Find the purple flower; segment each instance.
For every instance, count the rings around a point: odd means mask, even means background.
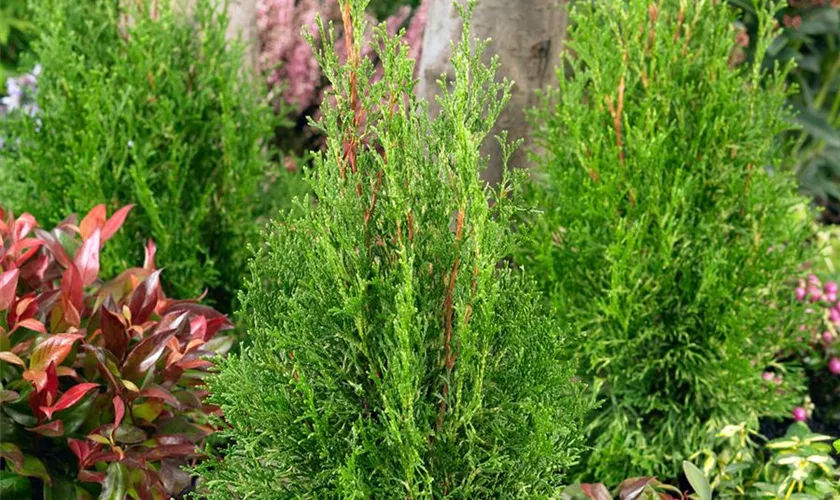
[[[840,358],[834,357],[833,357],[829,360],[828,365],[829,371],[833,374],[837,375],[840,374]]]
[[[801,407],[796,407],[793,411],[793,417],[795,421],[801,422],[807,420],[807,413],[805,409]]]

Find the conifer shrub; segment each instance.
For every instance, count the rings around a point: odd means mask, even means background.
[[[225,40],[227,18],[215,0],[198,0],[186,15],[181,2],[161,1],[146,2],[99,0],[46,0],[35,4],[34,23],[43,28],[32,57],[41,63],[37,100],[41,112],[35,118],[13,112],[0,123],[0,136],[6,140],[0,161],[0,198],[11,210],[30,212],[46,225],[58,224],[67,213],[86,212],[101,202],[113,210],[129,203],[136,204],[134,216],[101,257],[106,278],[144,257],[135,243],[151,236],[157,243],[159,264],[167,269],[165,284],[171,292],[180,296],[196,296],[209,287],[211,300],[226,309],[247,265],[246,240],[257,231],[257,222],[274,204],[264,146],[272,134],[273,113],[242,64],[242,46]]]
[[[209,380],[212,402],[220,406],[229,425],[221,461],[203,465],[207,498],[546,498],[555,492],[580,450],[578,422],[587,405],[571,364],[563,358],[569,338],[547,312],[531,281],[501,263],[511,251],[510,218],[516,207],[508,198],[511,183],[507,180],[494,192],[484,186],[477,173],[486,162],[478,149],[508,98],[509,84],[493,82],[497,62],[485,67],[479,62],[484,43],[470,51],[469,14],[453,60],[457,75],[449,90],[442,90],[440,117],[430,121],[426,105],[413,95],[413,62],[406,55],[409,48],[379,26],[372,41],[384,70],[382,80],[372,79],[372,59],[361,57],[366,0],[341,1],[347,44],[343,58],[333,51],[332,37],[316,54],[334,90],[325,102],[320,126],[327,139],[326,151],[319,153],[310,180],[317,204],[301,203],[302,215],[275,223],[251,265],[251,275],[241,296],[253,344],[223,364],[219,375]]]
[[[560,71],[558,88],[547,93],[534,118],[543,150],[528,193],[541,214],[525,217],[520,261],[538,281],[560,316],[582,331],[584,339],[573,347],[585,379],[600,391],[601,404],[586,426],[591,446],[583,476],[615,484],[628,475],[655,475],[668,479],[712,431],[733,420],[755,424],[759,417],[787,417],[797,401],[802,377],[774,359],[779,351],[795,348],[798,309],[787,281],[808,258],[806,242],[810,224],[792,211],[804,200],[797,195],[793,175],[777,167],[784,160],[775,139],[785,127],[786,67],[776,67],[764,79],[759,66],[748,70],[729,66],[734,44],[732,12],[720,1],[634,0],[626,2],[580,2],[575,6],[566,59],[568,73]],[[760,2],[759,58],[772,40],[772,2]]]

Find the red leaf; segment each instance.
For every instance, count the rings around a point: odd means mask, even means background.
[[[106,307],[102,307],[101,319],[100,323],[105,346],[117,359],[122,360],[125,354],[129,341],[129,336],[124,325],[122,316],[110,310]]]
[[[190,456],[195,456],[199,454],[195,444],[190,443],[188,444],[181,444],[165,445],[154,448],[145,454],[144,458],[149,461],[156,461],[168,457],[180,457],[184,458]]]
[[[83,338],[83,335],[66,333],[52,335],[48,337],[37,346],[32,353],[30,359],[30,371],[43,371],[50,363],[61,364],[70,353],[74,343]]]
[[[194,360],[180,361],[177,366],[184,370],[197,369],[209,368],[214,366],[214,363],[207,360],[199,359],[192,359]]]
[[[629,478],[623,481],[619,486],[619,492],[622,499],[632,500],[637,498],[642,494],[649,484],[657,482],[654,477],[637,477],[633,478]]]
[[[9,251],[13,254],[26,249],[28,249],[14,262],[19,268],[35,254],[43,243],[41,240],[34,238],[26,238],[15,243]]]
[[[79,225],[79,230],[82,240],[86,241],[91,234],[95,231],[93,230],[101,228],[104,224],[106,219],[106,208],[104,204],[99,204],[92,209],[83,219]]]
[[[28,213],[24,213],[15,221],[13,234],[15,239],[23,239],[37,224],[36,220],[32,215]]]
[[[17,286],[19,273],[19,269],[11,269],[0,274],[0,310],[7,310],[14,300],[16,295]]]
[[[597,483],[593,484],[580,484],[581,489],[585,495],[589,498],[593,500],[612,500],[612,497],[606,487],[601,483]]]
[[[69,267],[71,263],[69,256],[64,248],[58,240],[56,236],[49,232],[38,229],[36,229],[35,233],[59,263],[64,268]]]
[[[102,230],[102,244],[111,239],[116,232],[123,224],[128,214],[135,205],[131,204],[123,207],[116,211],[105,223]]]
[[[45,253],[26,263],[21,266],[21,277],[28,282],[35,281],[35,285],[39,285],[43,280],[50,263],[50,260]]]
[[[70,264],[63,276],[61,282],[61,289],[63,294],[78,313],[83,309],[84,303],[84,282],[79,270],[75,264]]]
[[[76,253],[74,263],[80,274],[83,286],[89,286],[95,281],[98,275],[100,267],[99,259],[100,241],[100,232],[99,228],[95,228]]]
[[[15,354],[11,352],[6,351],[4,352],[0,352],[0,360],[4,361],[8,363],[15,364],[20,366],[25,367],[25,364],[23,360]]]
[[[140,392],[139,396],[154,399],[162,400],[168,403],[175,408],[180,408],[180,403],[178,399],[168,391],[158,386],[153,386],[145,389]]]
[[[194,316],[190,321],[190,338],[197,339],[206,340],[205,336],[207,332],[207,319],[202,315]]]
[[[204,335],[203,340],[207,341],[214,337],[218,332],[223,331],[230,330],[234,328],[232,322],[225,316],[219,316],[207,321],[207,329]]]
[[[117,429],[120,425],[125,415],[125,406],[124,402],[120,396],[115,396],[112,401],[114,406],[115,416],[114,424],[111,430],[111,440],[114,441],[114,435]]]
[[[42,435],[52,437],[61,437],[64,433],[64,426],[63,421],[59,420],[54,421],[49,423],[43,424],[39,426],[27,429],[28,431],[35,432]]]
[[[12,332],[16,331],[20,328],[24,328],[44,334],[48,333],[47,332],[46,328],[42,322],[33,318],[29,318],[19,322],[13,327]]]
[[[129,307],[131,314],[131,318],[132,324],[137,325],[141,324],[146,321],[154,310],[157,303],[160,286],[159,278],[161,270],[157,270],[150,275],[136,288],[132,294]]]
[[[61,411],[70,407],[77,403],[81,399],[89,392],[98,386],[98,384],[92,383],[83,383],[77,385],[66,391],[52,407],[43,406],[39,409],[47,416],[47,419],[51,419],[54,412]]]
[[[144,339],[134,347],[127,357],[123,365],[123,378],[135,379],[143,374],[156,363],[163,353],[166,347],[168,341],[176,332],[176,330],[166,330],[150,336]]]
[[[155,262],[156,246],[153,241],[154,240],[149,239],[145,248],[144,268],[151,271],[155,270]]]
[[[81,482],[86,482],[103,483],[107,476],[106,472],[94,472],[87,470],[80,470],[78,478]]]
[[[0,443],[0,457],[12,463],[14,469],[19,469],[23,466],[25,458],[21,450],[15,445],[11,443]]]

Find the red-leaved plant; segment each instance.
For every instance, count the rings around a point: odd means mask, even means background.
[[[144,267],[128,269],[107,283],[98,278],[100,249],[119,229],[132,207],[126,206],[107,219],[104,205],[99,205],[78,223],[72,216],[50,232],[39,229],[31,214],[16,218],[0,208],[0,430],[0,496],[33,497],[56,498],[161,499],[177,495],[190,485],[190,477],[179,467],[199,457],[198,447],[213,430],[208,420],[219,409],[202,404],[206,393],[201,380],[213,366],[206,356],[226,353],[233,339],[215,334],[233,327],[227,317],[192,300],[168,300],[158,284],[161,271],[154,266],[155,245],[148,241]]]

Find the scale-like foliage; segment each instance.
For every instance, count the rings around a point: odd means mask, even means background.
[[[43,29],[32,54],[42,67],[38,80],[38,116],[12,112],[0,124],[0,134],[6,143],[0,154],[0,202],[18,212],[30,212],[47,225],[57,224],[70,212],[86,212],[102,202],[112,211],[126,204],[135,203],[134,216],[103,254],[103,277],[111,277],[144,257],[136,242],[152,237],[158,246],[158,263],[168,270],[163,282],[177,296],[196,296],[209,287],[211,299],[226,310],[247,268],[246,240],[259,232],[256,220],[272,208],[262,192],[270,185],[263,147],[272,130],[272,112],[244,73],[241,45],[225,40],[227,21],[221,1],[197,0],[187,15],[182,1],[45,0],[35,5],[35,23]]]
[[[542,307],[542,299],[528,280],[500,263],[510,251],[510,218],[515,207],[508,199],[509,182],[492,193],[480,181],[480,146],[508,98],[509,85],[492,82],[497,64],[481,65],[482,42],[470,51],[468,15],[463,38],[452,56],[457,75],[450,89],[441,91],[441,115],[430,121],[426,105],[413,97],[413,62],[407,56],[408,47],[379,28],[374,39],[385,75],[374,83],[372,61],[360,56],[365,0],[341,1],[349,51],[339,56],[332,51],[331,37],[317,56],[335,91],[327,100],[320,125],[327,139],[327,150],[319,155],[310,181],[317,201],[303,216],[276,224],[252,265],[252,274],[242,297],[253,345],[225,364],[219,377],[210,381],[213,402],[223,407],[231,442],[221,462],[204,466],[209,498],[544,498],[554,493],[579,452],[578,420],[586,407],[571,364],[562,358],[567,337]]]
[[[736,39],[731,11],[714,0],[633,0],[625,2],[579,2],[573,13],[568,60],[570,77],[561,73],[558,90],[550,92],[535,118],[544,150],[531,192],[543,211],[525,231],[530,241],[520,260],[540,282],[560,314],[586,335],[575,349],[585,375],[601,390],[602,404],[589,426],[592,447],[587,475],[614,484],[625,476],[655,473],[670,478],[682,459],[697,449],[719,420],[755,422],[760,416],[787,416],[794,405],[798,378],[795,374],[762,379],[763,371],[785,372],[773,357],[797,336],[788,306],[792,302],[786,282],[806,259],[807,223],[790,211],[800,202],[792,175],[777,168],[783,160],[775,138],[785,127],[785,67],[762,79],[759,67],[747,71],[729,66]],[[771,5],[761,1],[761,26],[756,43],[759,54],[765,52],[772,37]]]

